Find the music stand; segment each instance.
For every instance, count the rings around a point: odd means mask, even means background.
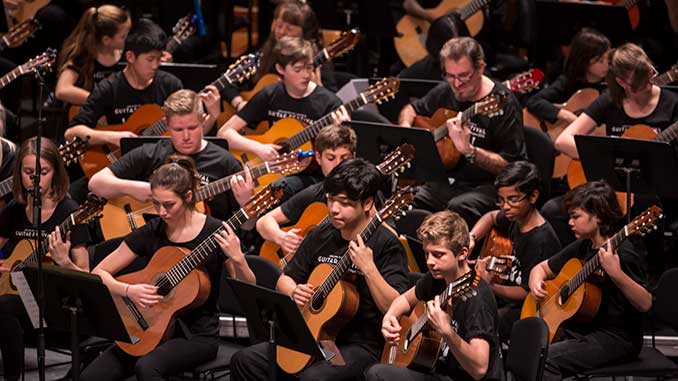
[[[678,164],[673,148],[670,144],[662,142],[615,137],[575,135],[575,141],[581,162],[587,179],[591,180],[602,179],[608,182],[615,190],[627,193],[627,205],[630,205],[630,199],[631,193],[647,194],[654,194],[661,197],[678,197],[678,179],[674,171]],[[630,223],[630,207],[627,207],[627,223]]]
[[[150,137],[131,137],[121,138],[120,143],[120,148],[123,155],[136,148],[148,143],[152,144],[156,144],[163,140],[167,140],[171,137],[163,136],[154,136]],[[228,150],[228,141],[222,138],[205,136],[202,138],[213,143],[226,150]]]
[[[288,296],[267,288],[228,278],[227,280],[243,309],[250,332],[250,337],[255,337],[260,340],[269,342],[271,367],[269,376],[272,381],[276,380],[277,367],[276,356],[276,345],[280,345],[293,350],[307,354],[316,358],[329,358],[320,347],[311,333],[296,303]]]
[[[408,128],[395,125],[362,121],[352,121],[348,123],[354,130],[358,138],[357,156],[362,157],[375,164],[382,162],[386,155],[390,153],[403,143],[408,143],[414,145],[416,149],[415,157],[410,163],[410,167],[403,173],[399,175],[400,178],[417,180],[425,182],[430,181],[447,182],[447,175],[439,154],[431,131],[419,128]]]
[[[50,328],[71,333],[72,368],[72,379],[77,381],[80,373],[80,364],[79,335],[95,336],[107,339],[132,343],[135,339],[130,337],[122,321],[108,289],[102,282],[99,276],[90,273],[57,267],[52,265],[45,265],[43,269],[45,290],[45,311],[44,319]],[[38,276],[37,267],[28,264],[22,271],[34,295],[37,291],[37,280]]]

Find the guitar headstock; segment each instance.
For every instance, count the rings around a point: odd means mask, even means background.
[[[360,39],[360,32],[356,27],[348,31],[343,31],[340,36],[326,47],[325,50],[329,57],[325,57],[327,60],[338,57],[346,53],[351,50],[356,46]]]
[[[491,94],[484,98],[474,104],[475,112],[477,114],[481,114],[490,117],[498,116],[503,114],[503,109],[508,102],[508,96],[501,94]]]
[[[46,72],[50,70],[56,59],[57,54],[56,50],[52,48],[48,48],[46,51],[25,63],[21,65],[21,68],[23,73],[35,71],[41,71]]]
[[[188,38],[195,33],[197,29],[196,22],[196,15],[190,14],[179,19],[172,29],[173,34],[172,38],[177,44],[181,44]]]
[[[399,89],[399,80],[394,77],[389,77],[383,79],[376,83],[372,85],[365,91],[360,94],[365,97],[367,103],[376,103],[380,104],[384,100],[388,100],[389,98],[393,98]]]
[[[241,209],[247,217],[250,218],[261,215],[272,206],[276,204],[281,198],[283,194],[283,186],[275,186],[270,184],[252,196]]]
[[[409,168],[411,160],[413,160],[415,153],[415,149],[413,145],[404,143],[402,144],[393,151],[387,155],[383,162],[378,165],[377,168],[383,175],[388,176],[395,173],[397,176],[399,172],[402,172]]]
[[[448,300],[458,298],[464,301],[476,295],[477,293],[475,289],[479,283],[480,277],[473,267],[472,269],[459,278],[447,285],[441,299],[446,303],[441,303],[441,305],[445,305]]]
[[[515,76],[508,81],[508,88],[512,91],[518,93],[526,93],[531,91],[539,87],[543,81],[544,77],[544,73],[540,69],[536,68],[535,69],[531,69],[521,73]]]
[[[315,152],[312,150],[307,151],[297,150],[282,155],[266,163],[268,166],[270,173],[276,173],[285,176],[296,173],[309,165]]]
[[[59,147],[59,152],[65,165],[67,166],[76,162],[80,159],[87,149],[87,143],[89,139],[89,136],[84,137],[86,138],[76,137],[69,141]]]
[[[251,53],[246,55],[241,56],[236,62],[232,64],[226,72],[224,76],[227,76],[231,83],[239,83],[255,74],[260,65],[260,54],[255,54]]]
[[[75,211],[73,212],[72,217],[75,224],[84,224],[89,222],[95,219],[100,217],[104,206],[107,202],[107,198],[101,198],[97,196],[92,193],[90,193],[87,200]]]
[[[40,25],[38,21],[34,19],[25,20],[11,28],[2,38],[8,47],[12,47],[12,48],[20,46],[24,42],[33,35],[34,32],[40,29]]]
[[[397,220],[406,213],[406,210],[410,210],[412,208],[410,204],[413,202],[415,190],[409,186],[401,189],[385,202],[384,206],[378,213],[381,219],[384,220],[392,217]]]
[[[657,222],[664,218],[663,211],[660,207],[653,205],[639,215],[632,221],[624,227],[627,236],[635,235],[639,235],[643,236],[657,229]]]

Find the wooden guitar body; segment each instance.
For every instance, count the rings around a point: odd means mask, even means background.
[[[318,202],[312,202],[305,210],[297,223],[293,226],[283,228],[282,230],[287,231],[296,228],[301,229],[300,236],[305,237],[309,231],[319,224],[322,220],[328,216],[327,206],[325,204]],[[271,241],[266,240],[262,246],[260,252],[260,256],[269,260],[278,266],[282,269],[288,263],[292,260],[294,253],[290,253],[284,252],[280,246]]]
[[[556,278],[545,282],[546,290],[548,295],[544,301],[540,303],[536,302],[533,295],[526,296],[521,312],[521,319],[535,316],[543,319],[549,328],[549,342],[553,342],[557,337],[558,330],[565,321],[573,317],[575,321],[584,323],[589,322],[594,318],[598,311],[602,295],[600,287],[589,282],[584,282],[563,304],[558,294],[560,288],[582,269],[582,262],[576,258],[572,258],[565,264]]]
[[[307,325],[316,341],[325,340],[334,341],[339,330],[350,320],[354,317],[359,305],[359,295],[354,285],[346,281],[339,281],[325,299],[318,305],[309,304],[301,311]],[[296,374],[302,371],[314,361],[311,356],[282,347],[277,346],[277,362],[281,369],[290,374]],[[333,269],[331,265],[323,263],[317,266],[311,274],[307,283],[314,285],[320,285],[329,276]]]
[[[257,82],[253,89],[249,91],[242,91],[239,95],[246,101],[248,101],[262,89],[267,86],[281,81],[283,79],[275,74],[269,73],[262,76]],[[224,111],[220,114],[217,120],[219,126],[220,126],[227,122],[237,112],[233,106],[227,101],[223,101],[223,107]],[[246,129],[247,134],[261,134],[265,132],[268,127],[268,122],[263,121],[253,130],[249,128]]]
[[[162,118],[164,114],[160,106],[153,104],[148,104],[142,106],[134,112],[126,122],[122,124],[115,125],[97,126],[96,130],[121,132],[128,131],[138,134],[143,130]],[[121,156],[120,149],[112,146],[93,146],[84,154],[80,162],[84,173],[89,178],[97,172],[111,164]]]
[[[410,341],[408,339],[411,326],[425,313],[425,303],[417,303],[409,316],[403,316],[399,321],[402,328],[400,332],[400,339],[397,346],[386,344],[382,354],[381,363],[416,369],[418,368],[427,372],[434,368],[436,362],[442,345],[442,338],[436,331],[428,327],[423,330]]]
[[[197,269],[188,274],[164,299],[151,308],[146,309],[131,305],[130,299],[114,295],[113,299],[123,322],[130,336],[140,339],[133,344],[121,342],[115,342],[123,351],[133,356],[144,356],[154,349],[170,334],[176,315],[182,311],[192,309],[204,304],[209,295],[211,286],[208,275],[201,269]],[[126,274],[116,278],[119,281],[131,284],[154,284],[160,278],[164,276],[165,272],[185,257],[190,251],[184,248],[172,247],[163,247],[157,251],[144,269],[134,273]],[[145,328],[140,324],[141,318],[147,327]],[[139,319],[134,315],[138,313]]]
[[[409,15],[405,15],[399,21],[396,26],[398,36],[394,38],[394,44],[400,58],[407,67],[424,58],[428,53],[426,49],[425,44],[430,24],[427,20]],[[443,0],[438,6],[428,10],[438,18],[461,8],[471,2],[471,0]],[[471,36],[477,35],[483,27],[484,21],[484,17],[483,12],[476,12],[464,21],[468,29]]]
[[[23,21],[34,18],[38,11],[50,3],[51,0],[27,0],[22,3],[18,8],[10,13],[5,9],[7,23],[7,27],[10,28]]]
[[[26,260],[33,252],[35,247],[37,249],[37,242],[33,240],[20,240],[17,244],[8,258],[4,260],[4,266],[13,269]],[[11,279],[11,272],[0,273],[0,295],[18,295],[18,292]]]
[[[426,129],[433,131],[450,119],[456,116],[458,112],[448,109],[440,108],[430,117],[416,116],[413,122],[413,126]],[[461,156],[461,155],[450,138],[446,135],[443,139],[436,141],[436,146],[446,169],[453,169],[457,164]]]

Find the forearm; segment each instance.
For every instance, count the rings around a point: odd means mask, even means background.
[[[101,197],[113,198],[130,195],[136,190],[141,190],[141,191],[150,189],[150,185],[148,182],[132,180],[121,179],[112,174],[108,168],[107,168],[94,175],[88,184],[89,190]]]
[[[226,263],[226,267],[228,274],[231,278],[243,281],[252,284],[256,284],[256,278],[253,272],[248,265],[244,255],[241,255],[236,258],[229,258]]]
[[[485,376],[488,368],[489,360],[489,345],[484,339],[472,339],[472,341],[476,341],[476,345],[472,345],[464,340],[453,330],[449,334],[443,335],[444,340],[446,341],[453,355],[463,369],[472,377],[477,380]],[[483,342],[483,345],[477,341]]]
[[[398,122],[399,125],[407,127],[411,127],[414,120],[417,114],[414,108],[411,104],[407,104],[401,111],[399,115]]]
[[[373,299],[380,311],[380,312],[385,313],[389,308],[393,302],[399,295],[398,291],[388,284],[376,267],[371,267],[364,275],[367,284]]]
[[[65,131],[64,135],[67,140],[71,140],[75,137],[85,138],[83,137],[89,136],[88,144],[92,146],[103,145],[109,143],[109,131],[100,131],[89,127],[84,125],[76,125],[69,128]]]
[[[573,134],[565,129],[559,136],[556,140],[555,144],[555,148],[560,152],[572,158],[577,159],[579,158]]]
[[[271,241],[279,245],[281,245],[285,232],[281,229],[274,217],[268,214],[257,221],[256,226],[257,230],[264,239]]]
[[[636,309],[642,312],[648,312],[652,306],[652,295],[643,287],[637,283],[621,270],[618,274],[610,277],[628,300]]]
[[[214,116],[216,115],[209,114],[208,117],[203,124],[203,133],[206,134],[210,132],[214,126],[217,120],[218,116],[219,115]]]
[[[242,136],[235,130],[224,125],[219,131],[217,135],[220,137],[224,138],[228,141],[230,150],[235,150],[249,152],[254,153],[256,148],[262,144],[260,143]]]
[[[88,255],[86,247],[83,245],[79,245],[70,249],[70,256],[65,256],[64,261],[61,263],[56,262],[59,267],[85,272],[89,272],[88,259]]]
[[[409,303],[406,297],[405,292],[395,298],[388,309],[386,313],[394,316],[397,318],[399,318],[410,311],[412,307]]]
[[[495,225],[495,217],[498,211],[490,211],[482,216],[476,223],[473,227],[470,232],[478,239],[485,237],[493,226]]]
[[[127,296],[128,283],[121,282],[115,279],[111,274],[104,270],[97,268],[92,271],[92,273],[100,276],[103,282],[107,287],[112,294],[119,296]]]
[[[523,301],[527,295],[527,291],[523,288],[519,286],[507,286],[499,284],[492,284],[493,293],[497,296],[507,300],[516,301]]]
[[[75,86],[65,86],[61,87],[57,86],[55,93],[56,98],[64,102],[80,106],[84,104],[89,96],[90,92],[82,88]]]
[[[279,292],[292,297],[293,291],[297,287],[297,283],[290,277],[284,274],[282,274],[277,281],[276,288]]]
[[[476,148],[476,154],[475,165],[491,173],[495,174],[499,174],[509,163],[502,157],[498,154],[481,148]]]

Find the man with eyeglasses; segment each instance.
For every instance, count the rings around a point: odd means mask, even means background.
[[[483,214],[491,210],[495,205],[496,191],[492,184],[495,176],[512,161],[526,159],[526,150],[522,124],[522,113],[520,104],[513,94],[502,84],[491,79],[483,74],[486,65],[482,48],[475,40],[469,37],[458,37],[450,40],[444,45],[440,53],[445,82],[438,85],[423,97],[404,107],[399,116],[399,124],[410,127],[416,115],[430,116],[441,107],[460,112],[491,94],[501,95],[508,98],[501,115],[491,117],[477,114],[467,124],[461,125],[461,113],[447,122],[449,138],[462,156],[460,161],[455,168],[448,171],[448,183],[429,182],[419,188],[414,202],[418,208],[437,211],[447,208],[460,214],[469,225],[473,225]]]
[[[512,243],[512,254],[515,258],[510,269],[502,279],[496,274],[486,271],[486,265],[490,257],[481,258],[476,268],[480,275],[491,287],[497,301],[499,320],[498,330],[501,343],[508,343],[513,323],[519,319],[522,304],[529,291],[529,273],[535,265],[549,258],[561,249],[561,245],[555,232],[549,223],[540,214],[535,205],[539,196],[540,176],[537,168],[534,164],[524,161],[517,161],[509,164],[497,177],[494,183],[497,193],[496,204],[499,209],[491,211],[482,216],[469,232],[470,238],[469,250],[473,250],[477,241],[487,236],[491,229],[495,229],[501,235],[509,238]]]

